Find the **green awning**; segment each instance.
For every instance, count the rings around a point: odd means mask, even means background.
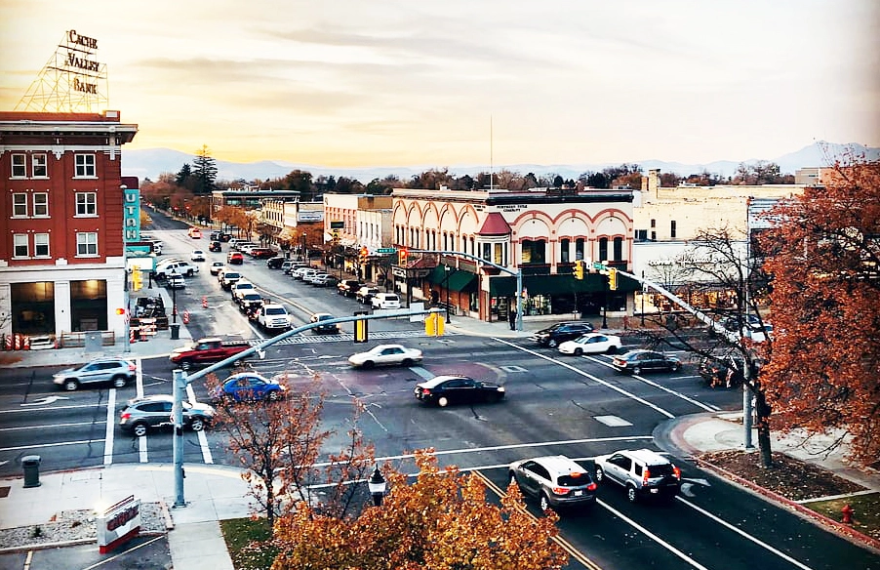
[[[523,286],[527,291],[529,296],[544,295],[556,295],[580,293],[596,293],[604,291],[604,282],[605,276],[597,273],[588,273],[583,280],[576,280],[573,275],[523,275]],[[512,297],[516,289],[516,276],[494,276],[490,278],[489,292],[491,297]],[[629,292],[640,289],[637,281],[619,276],[619,291]]]
[[[465,271],[457,270],[448,277],[448,289],[459,292],[471,289],[471,285],[476,279],[476,274]]]

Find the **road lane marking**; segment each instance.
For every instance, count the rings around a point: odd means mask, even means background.
[[[105,430],[104,465],[112,465],[113,449],[115,421],[116,388],[111,388],[108,393],[107,412],[107,418]]]
[[[95,421],[82,422],[60,423],[55,423],[42,425],[35,425],[19,426],[0,428],[0,433],[11,431],[30,430],[50,429],[67,428],[75,428],[83,426],[91,426],[96,424],[100,424],[100,420],[93,420]]]
[[[676,500],[684,504],[741,536],[785,560],[803,570],[812,570],[812,568],[803,564],[775,548],[716,516],[702,508],[677,495]]]
[[[709,570],[704,566],[699,564],[693,559],[685,554],[650,531],[600,499],[596,499],[597,504],[601,506],[642,533],[649,538],[667,550],[687,563],[700,570]]]
[[[213,464],[212,453],[209,446],[206,435],[204,430],[196,432],[204,462],[207,464]],[[186,387],[187,395],[190,403],[194,404],[198,402],[191,384],[187,384]]]
[[[26,412],[31,413],[37,411],[49,411],[73,409],[86,408],[95,408],[95,404],[84,404],[82,405],[52,406],[53,407],[39,408],[13,409],[5,410],[0,410],[0,413],[15,413]]]
[[[135,360],[136,368],[136,397],[141,399],[144,395],[143,378],[143,372],[142,368],[141,359],[139,358]]]
[[[139,463],[148,463],[148,458],[147,435],[143,435],[138,437],[138,445]]]
[[[575,373],[590,379],[625,396],[645,405],[670,419],[675,419],[675,415],[656,405],[623,389],[613,385],[595,376],[585,372],[569,364],[554,359],[542,354],[516,345],[501,339],[494,339],[501,343],[532,355],[554,363],[560,366],[567,368]]]
[[[20,406],[42,406],[51,404],[59,400],[69,400],[69,397],[61,396],[47,396],[31,402],[21,403]]]
[[[104,439],[91,439],[87,440],[82,440],[41,444],[37,444],[4,448],[0,448],[0,452],[11,451],[15,451],[31,449],[47,448],[51,447],[64,446],[88,444],[89,445],[97,443],[102,443]]]

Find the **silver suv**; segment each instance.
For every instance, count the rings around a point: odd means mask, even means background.
[[[53,382],[68,391],[74,391],[84,384],[102,383],[109,382],[116,388],[122,388],[130,381],[135,379],[137,368],[135,364],[128,360],[124,359],[99,358],[74,368],[70,368],[59,372],[53,375]]]
[[[132,432],[136,436],[144,436],[150,428],[172,425],[173,396],[167,395],[154,395],[129,400],[127,405],[120,413],[119,425],[123,430]],[[192,404],[187,401],[183,401],[183,424],[195,431],[202,431],[213,419],[215,412],[214,408],[207,404],[199,403]]]
[[[594,503],[597,486],[590,476],[588,471],[566,456],[559,455],[534,458],[512,463],[509,468],[509,484],[516,484],[525,495],[530,495],[539,499],[541,509],[545,511],[551,508],[556,509],[560,507],[590,505]]]
[[[681,471],[665,457],[649,449],[623,450],[607,455],[595,457],[596,479],[600,484],[607,480],[625,487],[629,502],[637,502],[640,498],[653,496],[671,500],[678,494],[681,483]]]

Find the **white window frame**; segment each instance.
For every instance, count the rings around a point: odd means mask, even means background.
[[[11,171],[10,169],[11,178],[27,178],[27,156],[23,153],[13,153],[11,156]]]
[[[76,234],[77,250],[76,257],[98,257],[98,236],[97,232],[77,232]],[[89,251],[93,248],[94,252]]]
[[[13,205],[11,218],[24,218],[28,217],[28,208],[27,193],[12,193],[12,199]]]
[[[96,155],[89,153],[75,153],[75,173],[74,178],[96,178]]]
[[[29,239],[27,234],[13,234],[13,259],[28,259],[30,256]],[[20,255],[19,248],[24,246],[24,255]]]
[[[97,192],[77,192],[75,198],[75,205],[76,209],[74,217],[97,217]],[[91,204],[92,213],[88,212],[89,208]],[[80,212],[81,206],[84,212]],[[91,202],[89,199],[91,196]]]
[[[38,218],[49,218],[49,194],[46,192],[35,192],[33,195],[33,217]],[[38,197],[42,197],[42,201],[38,201]],[[42,213],[39,211],[42,207],[43,211]]]
[[[47,155],[48,154],[42,153],[32,155],[32,178],[48,178]],[[42,173],[37,173],[39,168]]]
[[[50,237],[48,233],[36,233],[34,236],[34,258],[47,258],[51,257],[50,248]],[[40,248],[45,246],[45,253],[41,253]]]

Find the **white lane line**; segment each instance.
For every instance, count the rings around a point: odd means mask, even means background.
[[[104,441],[103,439],[92,439],[88,440],[82,440],[42,444],[38,444],[23,446],[19,446],[4,448],[0,448],[0,452],[45,448],[61,446],[80,445],[85,444],[92,445],[90,444],[100,443]]]
[[[49,411],[73,409],[88,408],[95,409],[95,404],[84,404],[82,405],[52,406],[48,407],[14,409],[4,410],[0,410],[0,414],[22,412],[32,413],[36,411]]]
[[[147,435],[143,435],[138,437],[138,444],[139,448],[138,452],[139,456],[139,463],[148,463]]]
[[[56,429],[61,428],[76,428],[84,426],[92,426],[96,424],[100,424],[100,420],[94,420],[96,421],[64,423],[40,425],[17,426],[15,427],[0,428],[0,433],[7,432],[11,432],[25,430]]]
[[[143,384],[143,377],[142,362],[140,358],[135,360],[137,372],[136,370],[136,397],[141,399],[144,395]]]
[[[112,464],[115,421],[116,389],[111,387],[108,394],[107,411],[107,418],[105,430],[104,466]]]
[[[613,385],[597,377],[587,373],[571,365],[519,346],[501,339],[494,339],[501,343],[566,368],[580,375],[590,379],[629,398],[634,400],[656,411],[670,419],[676,418],[675,415],[656,405],[623,389]]]
[[[705,566],[701,565],[691,558],[662,539],[606,503],[599,498],[595,501],[601,506],[645,535],[693,567],[702,570],[708,570]]]
[[[213,464],[213,460],[212,455],[204,429],[203,431],[196,432],[204,462],[207,464]],[[198,403],[191,384],[187,384],[186,389],[189,401],[193,404]]]
[[[768,544],[763,542],[733,525],[721,519],[715,515],[677,495],[677,500],[716,522],[767,550],[803,570],[812,570],[812,568],[803,564]]]

